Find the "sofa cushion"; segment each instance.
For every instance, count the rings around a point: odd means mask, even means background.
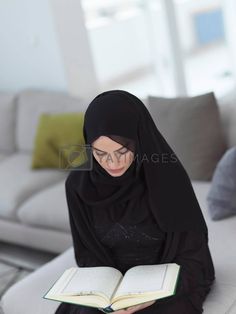
[[[225,218],[229,216],[236,215],[236,146],[235,146],[228,149],[218,163],[214,173],[212,181],[211,188],[207,196],[207,202],[210,215],[213,220],[219,220]]]
[[[1,304],[4,314],[50,314],[54,313],[60,304],[60,302],[49,300],[44,299],[43,297],[49,289],[63,272],[67,268],[77,266],[74,257],[74,252],[72,246],[63,253],[59,255],[55,258],[41,267],[36,270],[28,276],[19,281],[7,290],[7,291],[3,296],[1,300]],[[23,302],[26,298],[27,295],[27,302]]]
[[[149,96],[149,110],[158,128],[179,158],[192,180],[211,180],[215,168],[218,161],[221,157],[226,149],[226,142],[222,130],[218,107],[213,93],[208,93],[203,95],[191,97],[165,98]]]
[[[12,153],[14,152],[16,148],[15,141],[15,128],[16,110],[16,106],[14,96],[13,94],[5,92],[5,93],[1,92],[0,95],[0,152],[3,153]]]
[[[10,155],[1,153],[0,156],[0,162],[5,159]]]
[[[65,171],[60,171],[52,169],[46,169],[34,170],[30,169],[31,159],[31,155],[26,153],[16,153],[1,161],[0,166],[1,179],[0,184],[0,216],[5,217],[11,219],[17,219],[16,211],[19,205],[23,203],[24,201],[35,193],[65,178],[67,174]]]
[[[236,238],[236,216],[229,217],[225,219],[216,221],[212,220],[209,214],[208,210],[207,201],[206,201],[208,192],[211,188],[211,183],[198,181],[193,181],[193,187],[201,208],[208,227],[209,239],[209,245],[215,267],[217,281],[222,284],[226,285],[230,288],[236,287],[236,266],[235,262],[236,258],[236,247],[234,243],[234,239]],[[236,300],[236,293],[235,295],[235,302]]]
[[[236,248],[233,240],[236,236],[236,216],[218,221],[213,221],[209,214],[207,204],[207,195],[211,187],[212,182],[196,181],[192,181],[193,187],[201,208],[208,227],[209,246],[215,269],[216,279],[204,305],[204,313],[210,314],[221,313],[236,313],[231,310],[236,302],[236,267],[235,263],[236,257]]]
[[[12,243],[20,246],[29,247],[38,250],[46,251],[47,252],[60,253],[72,245],[72,238],[70,232],[63,232],[60,230],[56,230],[51,228],[39,227],[23,224],[22,222],[6,219],[0,218],[0,237],[1,241],[8,243]]]
[[[32,169],[41,168],[55,168],[66,169],[72,166],[68,162],[74,151],[77,144],[77,152],[80,145],[82,149],[85,143],[83,135],[84,112],[74,112],[72,113],[65,113],[55,114],[43,113],[40,117],[34,144],[34,149],[32,159]],[[79,154],[76,159],[78,166],[85,161],[85,154]]]
[[[66,231],[70,232],[68,212],[66,200],[65,189],[65,184],[64,180],[63,180],[46,189],[43,190],[35,194],[24,202],[19,208],[17,212],[20,221],[21,221],[25,224],[33,226]]]
[[[203,305],[203,313],[206,314],[236,314],[235,310],[231,312],[232,308],[234,305],[236,301],[236,286],[230,286],[226,284],[219,282],[217,278],[216,280],[212,287],[210,292],[207,297]]]
[[[17,107],[18,113],[17,117],[16,134],[16,144],[19,151],[26,152],[32,152],[34,147],[34,140],[38,123],[39,118],[42,113],[47,112],[53,113],[68,112],[84,111],[86,106],[86,102],[81,99],[76,98],[69,95],[63,92],[59,92],[35,90],[26,90],[18,94],[17,101]]]

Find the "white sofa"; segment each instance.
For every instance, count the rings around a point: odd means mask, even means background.
[[[40,114],[44,112],[65,112],[84,111],[86,102],[59,92],[36,90],[25,90],[15,95],[8,93],[0,93],[0,208],[0,240],[54,253],[60,253],[71,246],[72,242],[66,208],[66,203],[64,189],[64,181],[69,171],[61,169],[31,169],[30,166],[34,144],[34,139]]]
[[[0,239],[8,240],[11,235],[10,241],[21,244],[25,242],[26,245],[54,252],[65,251],[29,275],[6,291],[1,300],[1,306],[4,314],[30,314],[34,308],[34,314],[50,314],[54,313],[59,304],[58,302],[44,299],[42,297],[65,268],[76,265],[74,257],[73,248],[70,244],[69,226],[67,218],[67,211],[63,189],[65,177],[60,177],[56,171],[52,171],[56,178],[50,181],[47,176],[46,170],[43,174],[48,186],[37,186],[38,190],[34,189],[34,195],[27,198],[21,204],[19,204],[10,212],[15,215],[15,220],[2,216],[0,223]],[[209,231],[209,245],[214,263],[216,272],[216,280],[214,285],[204,304],[204,314],[236,314],[236,249],[234,243],[234,239],[236,236],[236,215],[220,221],[212,221],[207,210],[206,197],[211,185],[211,181],[192,181],[193,187],[202,209]],[[219,100],[222,122],[227,139],[228,148],[236,145],[236,97],[234,93]],[[26,158],[22,153],[11,153],[13,154],[0,162],[0,171],[6,171],[9,166],[9,160],[20,160],[20,155],[24,163],[24,171],[27,171]],[[13,229],[12,224],[18,227],[21,232],[20,240],[11,236],[12,229],[17,232],[17,229]],[[47,221],[41,217],[41,213],[37,207],[40,207],[44,215],[49,211],[51,216],[51,220]],[[41,96],[32,92],[23,93],[22,98],[28,100],[30,97]],[[18,138],[22,134],[24,143],[26,133],[21,132],[18,125]],[[35,215],[31,215],[30,211],[35,210],[38,217],[34,222]],[[44,200],[44,208],[37,205]],[[55,195],[60,201],[55,205]],[[26,237],[32,232],[32,240]],[[2,231],[3,222],[5,225],[5,231]],[[59,206],[56,213],[54,206]],[[20,182],[18,188],[22,188]],[[12,173],[13,178],[16,170]],[[24,103],[17,103],[23,106]],[[55,217],[60,214],[62,217]],[[5,167],[1,167],[5,162]],[[27,303],[23,301],[27,299]]]

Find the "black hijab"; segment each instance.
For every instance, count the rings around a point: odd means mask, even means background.
[[[110,137],[123,145],[129,146],[134,143],[135,153],[135,160],[127,171],[119,177],[114,177],[107,173],[93,157],[93,170],[84,174],[86,177],[86,185],[80,186],[80,195],[83,200],[92,205],[105,206],[109,211],[118,210],[112,206],[133,199],[137,199],[146,186],[151,209],[162,230],[167,231],[193,231],[195,230],[208,231],[202,213],[191,184],[189,177],[180,161],[157,128],[149,112],[143,103],[135,96],[130,93],[119,90],[115,90],[102,93],[93,99],[89,105],[85,114],[84,125],[84,136],[86,144],[91,145],[93,141],[102,135]],[[125,139],[128,139],[128,145],[125,144]]]

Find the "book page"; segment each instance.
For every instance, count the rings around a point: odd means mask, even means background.
[[[158,265],[142,265],[136,266],[130,269],[126,272],[120,285],[116,292],[114,298],[115,298],[121,295],[133,294],[137,294],[141,293],[154,291],[163,290],[165,278],[167,273],[168,264],[162,264]]]
[[[84,267],[78,268],[72,277],[66,283],[60,291],[60,294],[67,295],[74,295],[79,294],[83,295],[88,294],[93,294],[93,292],[101,292],[105,294],[109,299],[113,293],[122,277],[122,273],[118,270],[112,267],[106,267],[100,266],[98,267]]]

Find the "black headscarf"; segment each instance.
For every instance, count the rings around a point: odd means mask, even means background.
[[[84,174],[86,177],[86,185],[80,186],[80,195],[83,200],[92,205],[106,206],[108,211],[119,210],[112,206],[133,199],[138,199],[141,192],[146,186],[150,205],[152,211],[161,228],[165,231],[178,231],[199,230],[207,232],[207,228],[202,213],[191,184],[189,177],[180,161],[157,128],[149,112],[144,104],[135,96],[130,93],[119,90],[115,90],[102,93],[93,99],[86,111],[84,121],[84,136],[86,144],[90,144],[100,136],[104,135],[109,137],[124,145],[124,139],[129,139],[128,146],[134,142],[135,152],[135,160],[128,170],[122,175],[118,177],[114,177],[107,173],[93,157],[93,170]]]
[[[76,262],[80,267],[105,266],[118,267],[114,258],[109,250],[97,239],[93,223],[93,209],[99,213],[109,215],[115,221],[136,209],[134,219],[139,219],[138,215],[142,215],[142,206],[148,206],[156,222],[166,235],[165,244],[160,263],[175,262],[181,264],[180,280],[177,289],[176,296],[182,294],[187,295],[196,308],[200,310],[204,299],[214,279],[214,268],[208,245],[208,230],[200,207],[196,197],[189,177],[180,161],[157,128],[147,108],[137,97],[125,91],[119,90],[113,90],[104,92],[95,97],[89,105],[85,113],[83,130],[85,142],[89,147],[100,135],[106,136],[127,147],[134,152],[135,159],[127,170],[121,175],[116,177],[109,174],[96,160],[92,154],[88,154],[88,161],[77,169],[73,169],[68,176],[65,184],[70,223]],[[146,202],[140,202],[141,197],[146,197]],[[166,302],[167,298],[157,302]]]

